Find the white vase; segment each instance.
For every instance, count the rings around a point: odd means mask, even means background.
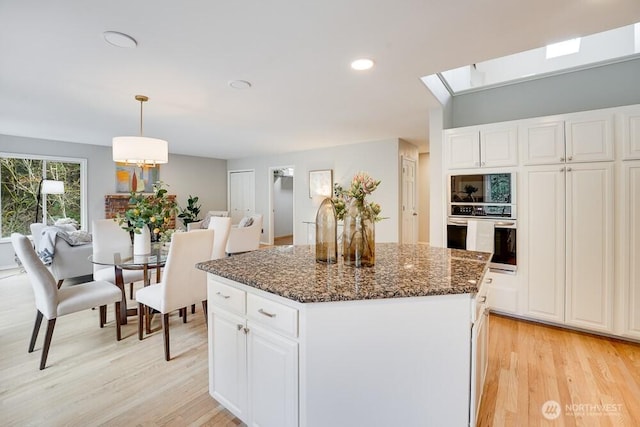
[[[151,251],[151,236],[149,228],[145,226],[141,229],[141,233],[134,233],[133,250],[133,255],[140,255],[149,254]]]

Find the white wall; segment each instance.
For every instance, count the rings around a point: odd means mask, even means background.
[[[274,219],[274,237],[288,236],[293,234],[293,212],[294,208],[293,203],[293,177],[287,176],[283,177],[273,177],[273,194],[274,204],[273,208],[275,212]]]
[[[33,154],[87,159],[87,176],[88,218],[89,226],[93,219],[104,218],[104,195],[115,193],[115,166],[112,160],[110,147],[12,136],[0,134],[0,151],[19,154]],[[170,154],[169,163],[160,167],[160,179],[166,183],[170,194],[176,194],[179,205],[184,208],[189,194],[199,196],[202,204],[202,212],[209,210],[226,210],[226,195],[227,187],[226,160],[177,155]],[[8,239],[1,239],[0,244],[0,268],[15,266],[13,249]]]
[[[321,149],[242,159],[228,160],[228,170],[254,169],[256,180],[256,212],[265,214],[263,239],[265,243],[269,225],[268,214],[268,187],[271,183],[269,167],[286,164],[294,167],[294,244],[307,244],[307,226],[302,221],[315,221],[315,215],[321,201],[309,198],[309,170],[333,169],[334,181],[347,185],[355,173],[363,170],[382,182],[371,198],[382,206],[382,216],[389,218],[376,224],[376,242],[397,242],[399,237],[399,196],[398,192],[399,170],[398,166],[399,146],[399,139],[392,139],[381,141],[331,147]]]

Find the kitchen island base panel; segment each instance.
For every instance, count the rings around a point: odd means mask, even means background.
[[[471,307],[471,294],[460,294],[429,297],[305,304],[300,317],[300,425],[305,427],[366,425],[373,426],[399,425],[412,426],[466,426],[469,418],[469,402]]]

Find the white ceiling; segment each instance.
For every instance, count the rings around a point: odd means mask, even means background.
[[[401,137],[427,150],[428,110],[438,105],[419,78],[445,70],[640,21],[640,0],[539,0],[526,2],[509,0],[297,0],[112,0],[99,2],[83,0],[0,0],[0,133],[109,146],[113,136],[138,134],[139,103],[134,100],[136,93],[150,96],[144,110],[145,135],[169,140],[170,153],[205,156],[226,159]],[[137,49],[120,49],[105,43],[101,34],[108,30],[124,32],[138,40]],[[354,72],[348,64],[359,56],[375,59],[377,66],[368,72]],[[238,79],[250,81],[253,87],[245,91],[230,88],[227,82]]]

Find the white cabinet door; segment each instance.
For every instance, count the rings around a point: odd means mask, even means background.
[[[635,106],[622,114],[622,138],[623,148],[622,156],[623,160],[640,159],[640,106]]]
[[[613,284],[614,286],[613,233],[613,163],[573,164],[567,167],[567,196],[566,205],[567,215],[566,230],[567,252],[566,313],[565,322],[574,326],[607,332],[612,330]]]
[[[614,160],[613,131],[613,115],[604,115],[600,114],[588,114],[583,117],[565,121],[566,147],[566,155],[567,162],[578,162],[609,161]]]
[[[481,128],[480,135],[480,167],[497,167],[516,166],[518,162],[517,149],[517,128],[514,126],[501,127],[493,127]]]
[[[563,163],[565,159],[564,126],[564,121],[552,121],[554,122],[532,123],[522,124],[518,133],[519,135],[523,161],[524,166]]]
[[[526,279],[528,287],[527,312],[529,316],[555,322],[564,322],[565,260],[565,178],[564,165],[531,167],[524,170],[522,182],[524,194],[526,199],[524,209],[520,208],[522,229],[525,234]]]
[[[464,131],[447,131],[445,140],[446,140],[448,167],[450,169],[473,168],[480,167],[479,133],[476,129],[472,131],[466,130]]]
[[[625,334],[640,340],[640,161],[633,162],[625,162],[624,171],[624,217],[622,229],[626,231],[623,238],[624,243],[622,248],[623,260],[624,306],[623,310],[625,319]]]
[[[211,342],[210,349],[211,353],[210,362],[210,391],[212,396],[239,418],[247,419],[248,414],[246,366],[246,335],[244,329],[246,324],[244,318],[225,312],[212,311],[210,315],[209,332]]]
[[[470,421],[469,425],[476,426],[477,417],[481,402],[483,387],[485,382],[488,363],[488,333],[489,323],[488,308],[482,310],[481,314],[472,327],[472,367],[471,378]]]
[[[233,224],[237,224],[244,216],[249,216],[255,212],[255,175],[254,171],[230,171],[229,176],[228,189],[229,209]]]
[[[296,342],[259,327],[253,322],[249,322],[248,343],[248,389],[251,408],[250,426],[261,427],[293,427],[298,425],[298,346]]]

